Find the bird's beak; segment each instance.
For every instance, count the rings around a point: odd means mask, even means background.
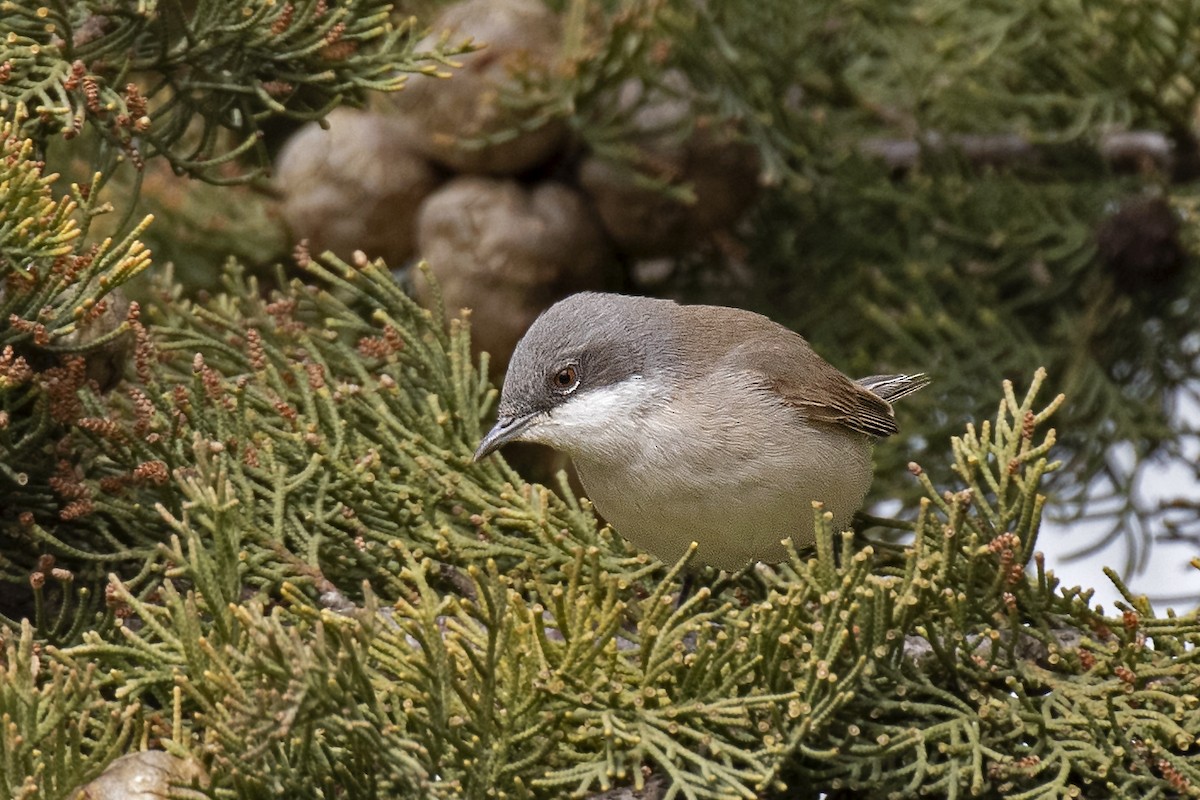
[[[522,416],[500,416],[491,430],[483,437],[474,454],[473,459],[476,463],[502,446],[517,439],[534,418],[535,413]]]

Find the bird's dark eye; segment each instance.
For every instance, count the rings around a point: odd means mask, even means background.
[[[576,367],[571,364],[560,369],[552,376],[551,381],[552,387],[557,391],[561,393],[569,393],[578,388],[580,382]]]

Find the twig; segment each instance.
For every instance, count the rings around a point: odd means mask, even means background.
[[[897,139],[874,137],[862,140],[857,148],[862,155],[881,159],[894,170],[908,170],[917,166],[923,153],[941,154],[955,149],[975,166],[1004,165],[1025,162],[1036,163],[1044,153],[1044,148],[1017,134],[962,134],[945,136],[935,131],[917,138]],[[1138,170],[1154,167],[1165,172],[1172,168],[1174,159],[1174,145],[1166,135],[1154,131],[1123,131],[1104,134],[1097,145],[1098,155],[1116,168]]]

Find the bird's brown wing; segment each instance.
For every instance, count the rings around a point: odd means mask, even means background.
[[[772,387],[786,402],[800,410],[808,420],[837,426],[876,437],[886,437],[897,433],[899,429],[890,404],[839,373],[836,381],[832,378],[826,386],[831,390],[817,395],[822,400],[814,400],[812,379],[801,385],[787,379],[774,381]]]
[[[736,348],[738,361],[763,378],[763,383],[786,403],[796,408],[808,421],[832,425],[876,437],[887,437],[899,431],[890,403],[850,379],[823,359],[798,334],[794,335],[781,340],[778,335],[752,338]]]
[[[695,343],[704,342],[704,347],[689,355],[698,362],[711,359],[711,353],[721,353],[718,359],[731,369],[744,372],[792,406],[810,422],[832,425],[875,437],[886,437],[899,432],[890,403],[848,378],[818,355],[802,336],[760,315],[745,311],[697,306],[681,306],[675,309],[683,324],[692,329]]]

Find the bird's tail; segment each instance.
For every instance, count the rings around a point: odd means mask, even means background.
[[[877,375],[858,379],[857,383],[884,400],[890,403],[916,392],[929,384],[930,380],[927,375],[921,373],[910,375]]]

